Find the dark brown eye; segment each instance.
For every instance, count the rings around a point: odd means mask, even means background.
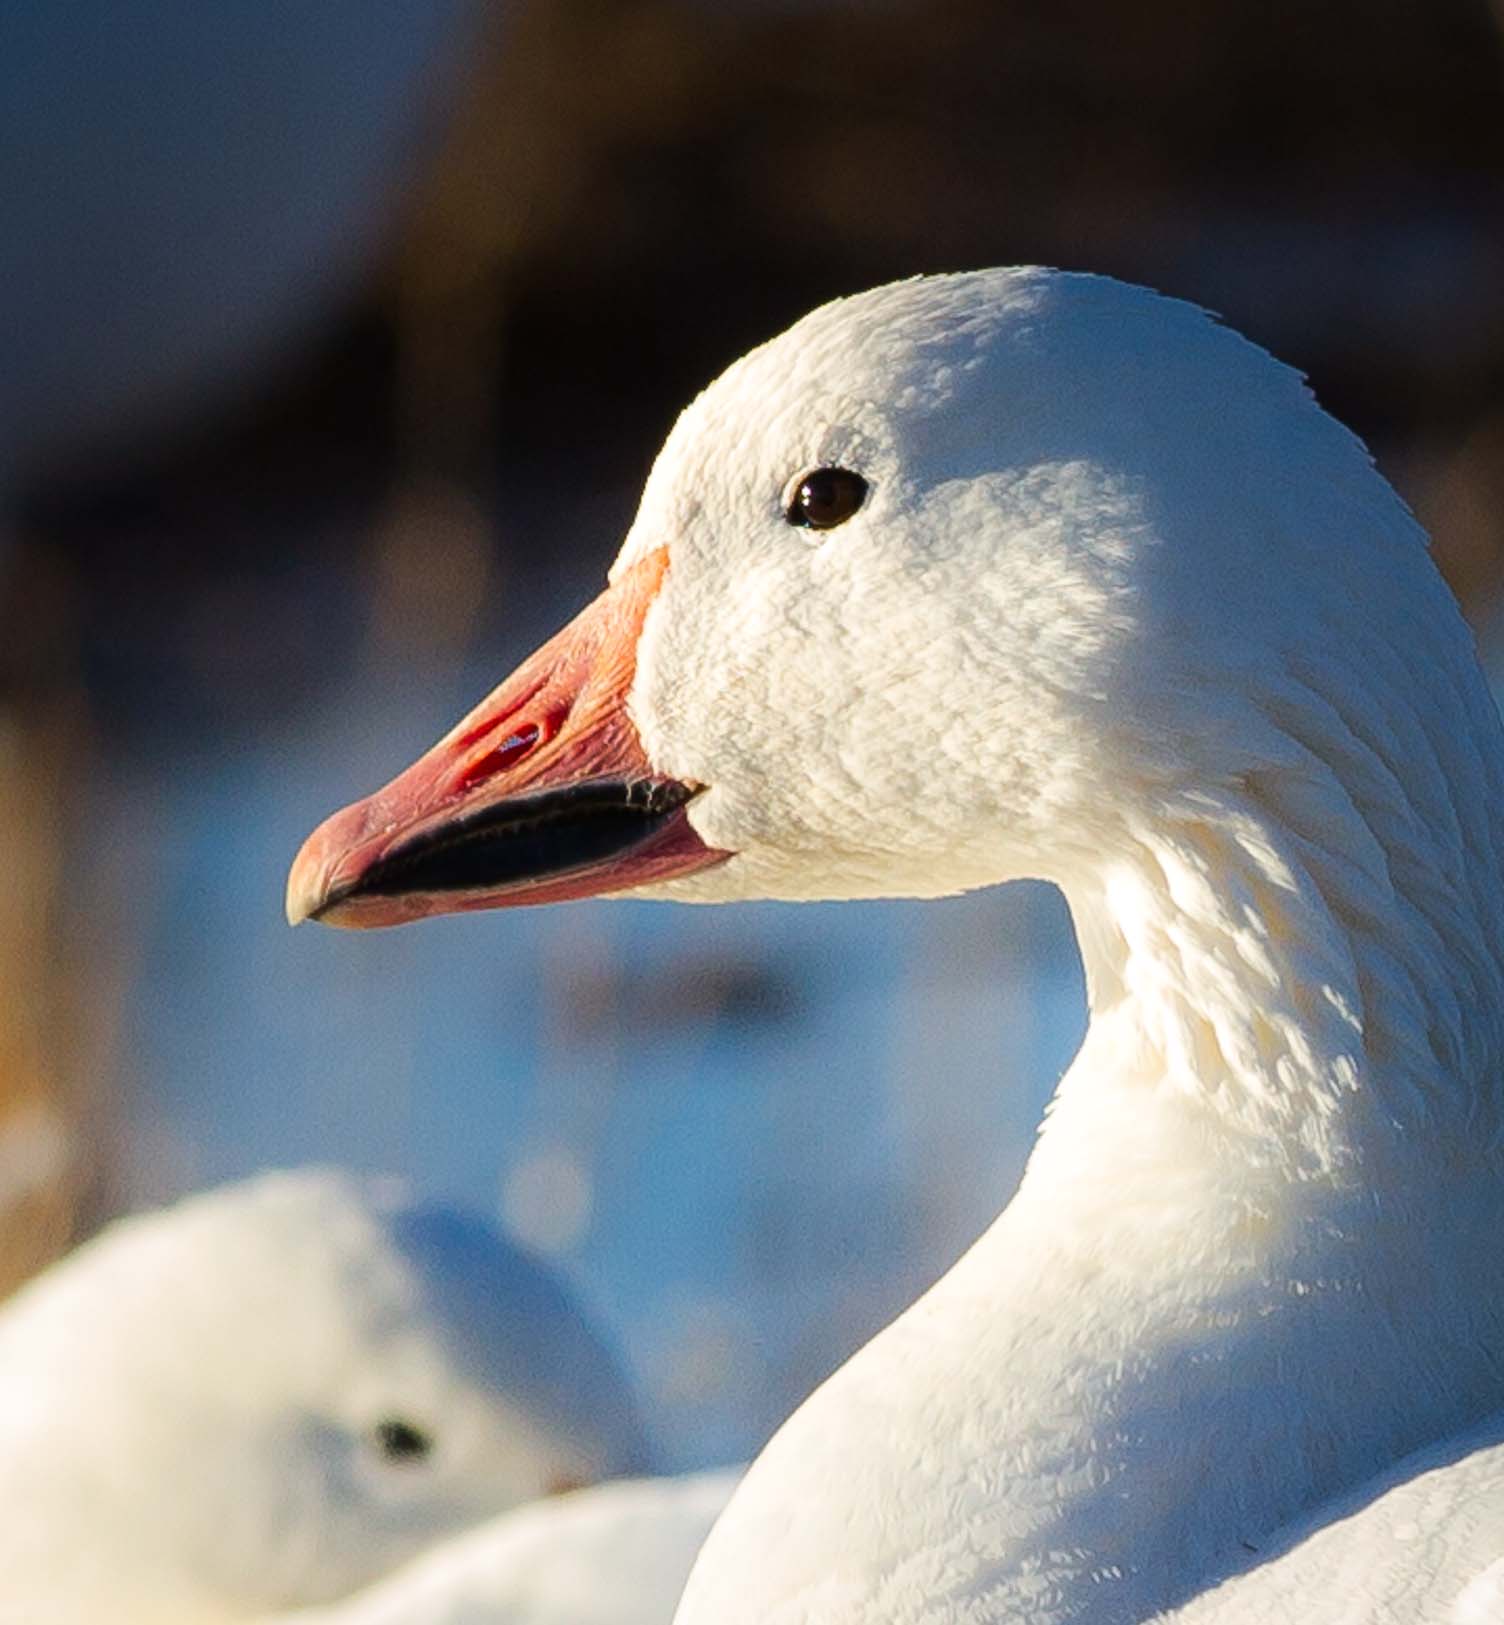
[[[373,1430],[378,1449],[384,1458],[391,1461],[408,1463],[421,1461],[429,1455],[432,1449],[432,1439],[420,1426],[400,1418],[387,1418],[378,1422]]]
[[[867,482],[858,474],[840,467],[822,467],[810,471],[797,482],[785,516],[790,524],[820,530],[830,529],[846,521],[861,507],[868,490]]]

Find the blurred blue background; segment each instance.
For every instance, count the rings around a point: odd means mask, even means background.
[[[577,1279],[621,1334],[672,1466],[746,1454],[807,1389],[949,1264],[1005,1199],[1084,1022],[1078,963],[1060,900],[1043,886],[931,904],[701,911],[621,902],[446,920],[380,937],[285,929],[279,908],[286,865],[313,822],[403,765],[597,588],[676,409],[734,356],[823,298],[917,271],[1032,260],[1113,272],[1203,302],[1310,374],[1321,399],[1362,433],[1435,535],[1438,555],[1494,659],[1504,532],[1504,31],[1484,0],[1086,4],[741,0],[739,4],[327,0],[320,6],[83,0],[0,12],[0,846],[0,1288],[12,1284],[113,1211],[266,1165],[326,1159],[393,1171],[485,1210]]]

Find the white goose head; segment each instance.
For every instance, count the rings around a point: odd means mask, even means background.
[[[1315,406],[1298,377],[1194,308],[1100,278],[1015,270],[906,282],[825,307],[737,364],[684,413],[657,462],[615,575],[660,552],[670,561],[641,642],[629,707],[655,770],[708,787],[687,816],[708,844],[736,856],[675,890],[681,897],[931,895],[1023,874],[1067,878],[1096,863],[1128,818],[1158,817],[1170,799],[1235,783],[1263,762],[1248,703],[1309,654],[1372,630],[1386,609],[1412,625],[1416,597],[1440,599],[1419,534],[1376,476],[1361,445]],[[799,524],[801,482],[812,473],[828,486],[826,523],[861,505],[829,530]]]

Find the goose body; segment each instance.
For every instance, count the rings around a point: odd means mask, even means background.
[[[1460,1516],[1395,1560],[1408,1512],[1495,1492],[1491,1436],[1504,1405],[1504,940],[1504,738],[1467,632],[1413,519],[1353,436],[1320,410],[1297,375],[1196,308],[1102,278],[1024,269],[916,279],[825,306],[732,367],[683,413],[658,459],[606,593],[402,776],[315,831],[290,877],[289,913],[354,926],[626,888],[691,901],[941,894],[1031,875],[1059,885],[1076,920],[1092,1018],[1013,1200],[954,1269],[798,1408],[751,1467],[695,1563],[680,1625],[1115,1625],[1170,1618],[1239,1622],[1279,1617],[1281,1586],[1298,1590],[1300,1619],[1406,1619],[1404,1597],[1461,1610],[1493,1585],[1504,1527]]]
[[[329,1608],[289,1615],[284,1625],[669,1625],[696,1553],[739,1478],[739,1472],[717,1471],[672,1478],[626,1480],[592,1487],[517,1509],[438,1546],[366,1593]]]
[[[640,1467],[643,1458],[633,1405],[610,1351],[553,1277],[474,1219],[404,1197],[386,1184],[323,1169],[265,1175],[117,1222],[15,1294],[0,1314],[0,1621],[47,1625],[217,1625],[347,1596],[432,1544],[556,1486]]]
[[[1504,1618],[1504,1414],[1478,1428],[1420,1452],[1284,1530],[1263,1550],[1249,1556],[1247,1569],[1173,1614],[1175,1625],[1349,1625],[1495,1625]]]

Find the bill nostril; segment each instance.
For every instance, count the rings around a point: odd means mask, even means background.
[[[460,774],[454,787],[458,791],[464,791],[512,767],[530,753],[543,737],[544,729],[539,723],[527,722],[513,728],[499,745],[472,761]]]
[[[530,706],[547,684],[547,676],[541,676],[526,686],[523,691],[512,696],[500,716],[493,711],[453,742],[453,749],[458,753],[464,754],[488,737],[493,737],[510,719]],[[519,732],[520,728],[510,728],[507,735]]]

